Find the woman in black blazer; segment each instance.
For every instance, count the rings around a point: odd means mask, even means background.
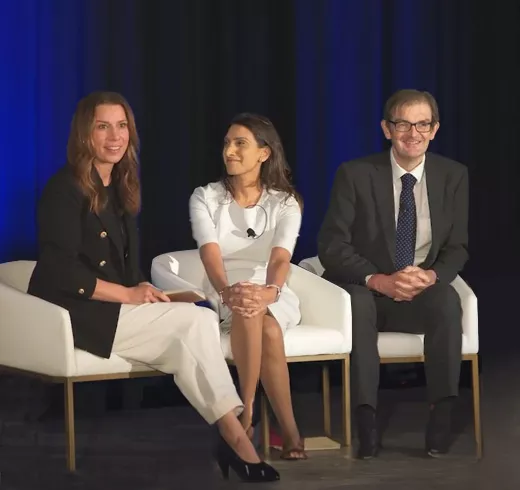
[[[187,303],[170,303],[168,297],[145,280],[138,267],[138,233],[135,218],[140,207],[140,186],[137,169],[138,137],[133,112],[125,99],[117,93],[95,92],[80,100],[73,118],[67,149],[67,164],[52,177],[45,188],[38,208],[39,240],[39,258],[31,278],[28,292],[45,300],[61,306],[69,311],[76,347],[106,359],[113,353],[127,360],[147,364],[158,370],[174,375],[175,381],[188,400],[209,424],[216,423],[222,436],[217,457],[224,476],[228,475],[229,465],[245,481],[269,481],[279,479],[279,473],[260,459],[237,418],[243,408],[221,351],[217,316],[213,311]]]

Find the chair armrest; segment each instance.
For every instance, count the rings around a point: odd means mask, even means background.
[[[153,259],[151,267],[151,279],[153,284],[160,289],[176,289],[176,284],[172,276],[177,275],[197,288],[202,288],[205,273],[203,265],[197,250],[185,250],[166,253],[158,256]]]
[[[300,309],[302,317],[302,324],[335,329],[341,332],[344,338],[344,346],[345,352],[350,352],[352,347],[352,323],[350,295],[344,289],[292,263],[287,283],[289,288],[293,290],[300,300]]]
[[[0,282],[0,365],[52,376],[73,376],[76,371],[73,337],[69,313],[65,309],[34,296],[24,293]]]
[[[463,312],[462,323],[463,332],[467,339],[467,347],[465,350],[469,353],[478,353],[479,347],[478,322],[478,309],[477,298],[473,291],[465,281],[461,277],[457,275],[451,284],[459,295]]]

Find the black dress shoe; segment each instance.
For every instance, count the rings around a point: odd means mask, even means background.
[[[449,449],[451,434],[452,414],[454,397],[449,397],[441,400],[433,405],[430,411],[430,415],[427,428],[425,441],[427,454],[431,457],[437,458],[441,457],[447,453]]]
[[[377,455],[379,449],[376,424],[376,412],[374,408],[368,405],[362,405],[357,408],[356,412],[359,446],[357,456],[358,459],[367,460],[371,459]]]

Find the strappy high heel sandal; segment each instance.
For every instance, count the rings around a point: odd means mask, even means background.
[[[280,455],[280,459],[289,461],[304,460],[308,458],[308,457],[305,451],[304,440],[300,439],[299,443],[295,446],[284,446]]]

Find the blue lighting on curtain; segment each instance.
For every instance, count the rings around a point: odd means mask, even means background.
[[[36,258],[36,205],[42,189],[48,179],[66,160],[66,146],[70,121],[78,100],[92,90],[105,89],[121,90],[134,103],[132,96],[138,89],[138,82],[127,76],[128,70],[136,61],[136,53],[110,45],[109,9],[105,0],[5,0],[0,4],[0,92],[2,96],[2,115],[0,119],[0,261]],[[116,14],[128,21],[128,29],[132,29],[133,2],[129,2]],[[129,33],[121,33],[120,44],[124,46]]]
[[[297,249],[298,256],[307,256],[316,254],[316,236],[328,204],[329,193],[335,173],[341,163],[388,148],[380,127],[385,100],[397,89],[410,88],[430,91],[439,102],[442,122],[445,126],[439,133],[430,148],[452,158],[468,161],[469,145],[466,137],[466,156],[459,150],[464,132],[459,132],[460,108],[466,107],[465,118],[469,113],[469,97],[465,88],[470,74],[468,36],[470,21],[468,2],[419,2],[415,0],[329,0],[325,1],[295,0],[297,79],[297,123],[297,183],[306,203],[302,231]]]
[[[144,148],[170,141],[171,126],[167,120],[157,120],[159,97],[152,94],[167,93],[171,115],[194,114],[193,118],[214,117],[234,110],[220,107],[220,103],[200,80],[210,68],[193,60],[193,69],[200,72],[195,84],[188,85],[182,70],[188,66],[184,41],[191,32],[190,15],[202,8],[215,13],[216,6],[206,7],[204,2],[145,2],[125,0],[3,0],[0,5],[0,92],[3,96],[0,129],[0,261],[36,258],[36,234],[35,217],[37,201],[45,181],[65,162],[66,142],[71,118],[78,99],[93,90],[114,90],[125,94],[136,114]],[[467,132],[459,131],[463,111],[465,120],[470,117],[469,74],[469,17],[465,11],[472,2],[421,2],[409,0],[292,0],[294,20],[295,106],[296,162],[292,162],[297,184],[305,200],[304,220],[295,258],[316,254],[316,236],[328,202],[329,190],[337,167],[344,161],[386,148],[380,127],[384,100],[397,88],[416,88],[433,92],[441,106],[441,128],[432,149],[441,148],[446,156],[467,160],[462,153],[470,147]],[[191,175],[190,160],[194,151],[186,142],[191,139],[184,133],[180,144],[174,143],[179,169],[175,182],[158,178],[159,168],[144,175],[143,190],[145,204],[157,194],[188,195],[183,182]],[[242,106],[265,104],[267,93],[247,94],[247,80],[236,79],[234,63],[219,59],[220,76],[226,92],[236,89],[245,93]],[[250,53],[254,77],[267,73],[270,47],[265,37],[248,39],[255,48]],[[144,233],[159,242],[163,218],[151,212]],[[172,165],[166,144],[161,166]],[[225,8],[216,20],[226,27]],[[160,46],[167,59],[153,57]],[[212,42],[202,35],[196,37],[199,43]],[[186,209],[186,203],[177,203],[178,209]],[[182,131],[190,131],[188,124],[180,126]]]
[[[383,82],[383,49],[384,43],[382,22],[383,2],[378,0],[353,1],[331,0],[324,2],[315,2],[311,0],[297,0],[296,4],[297,88],[297,172],[298,184],[306,203],[304,222],[298,248],[299,252],[307,256],[315,253],[315,238],[328,202],[328,194],[337,167],[346,160],[381,150],[383,141],[379,123],[381,119],[384,87]]]
[[[2,96],[2,113],[0,117],[0,258],[12,256],[18,248],[31,247],[34,241],[35,231],[32,225],[34,206],[34,191],[36,179],[36,154],[34,138],[38,128],[38,120],[35,108],[36,53],[37,39],[37,14],[34,9],[29,8],[33,2],[21,1],[4,4],[0,18],[0,92]],[[18,34],[19,30],[25,33],[23,37]]]

